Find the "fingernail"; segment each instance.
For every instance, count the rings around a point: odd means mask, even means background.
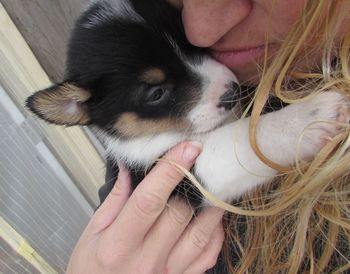
[[[127,171],[127,170],[124,163],[122,161],[118,160],[117,163],[119,169],[119,173],[123,173]]]
[[[122,184],[127,181],[128,176],[128,172],[127,168],[126,168],[124,163],[120,161],[117,162],[119,170],[118,174],[118,178],[121,183]]]
[[[202,149],[202,145],[200,142],[196,141],[192,141],[185,145],[182,157],[184,161],[189,162],[193,162],[200,153],[201,153]]]

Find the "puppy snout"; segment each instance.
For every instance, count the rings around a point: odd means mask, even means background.
[[[241,92],[240,86],[237,83],[233,82],[229,84],[229,88],[222,96],[221,96],[219,100],[219,104],[216,106],[219,108],[223,108],[228,111],[229,110],[231,110],[235,105],[239,99]]]

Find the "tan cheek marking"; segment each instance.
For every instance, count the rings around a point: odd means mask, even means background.
[[[141,80],[149,84],[159,84],[164,81],[166,77],[164,71],[158,68],[151,68],[147,70],[143,72],[143,73],[141,76]]]
[[[34,108],[45,118],[52,122],[57,124],[72,125],[77,124],[84,125],[90,123],[90,118],[87,112],[86,108],[82,103],[88,100],[91,96],[89,92],[85,90],[70,84],[66,84],[61,86],[53,91],[51,90],[43,91],[41,95],[36,98],[34,102]]]
[[[184,130],[189,128],[189,123],[184,121],[176,121],[172,119],[167,118],[155,120],[145,119],[141,119],[134,113],[126,113],[121,116],[115,124],[114,128],[119,132],[126,137],[137,137],[165,132],[174,130],[178,131],[180,130]]]

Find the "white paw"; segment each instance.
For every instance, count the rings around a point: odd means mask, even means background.
[[[332,138],[341,132],[344,128],[344,124],[348,124],[350,120],[350,103],[346,96],[334,91],[330,91],[328,92],[324,92],[305,102],[295,104],[297,121],[296,122],[298,128],[295,132],[299,132],[299,148],[302,158],[312,157],[316,155],[323,146]]]

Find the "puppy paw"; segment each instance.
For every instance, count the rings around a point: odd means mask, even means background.
[[[334,91],[328,91],[330,92],[325,92],[318,95],[308,101],[298,104],[297,102],[297,124],[299,124],[299,129],[301,137],[299,138],[298,142],[301,146],[301,152],[303,157],[312,157],[329,141],[343,130],[345,124],[349,124],[350,118],[350,103],[346,96]]]

